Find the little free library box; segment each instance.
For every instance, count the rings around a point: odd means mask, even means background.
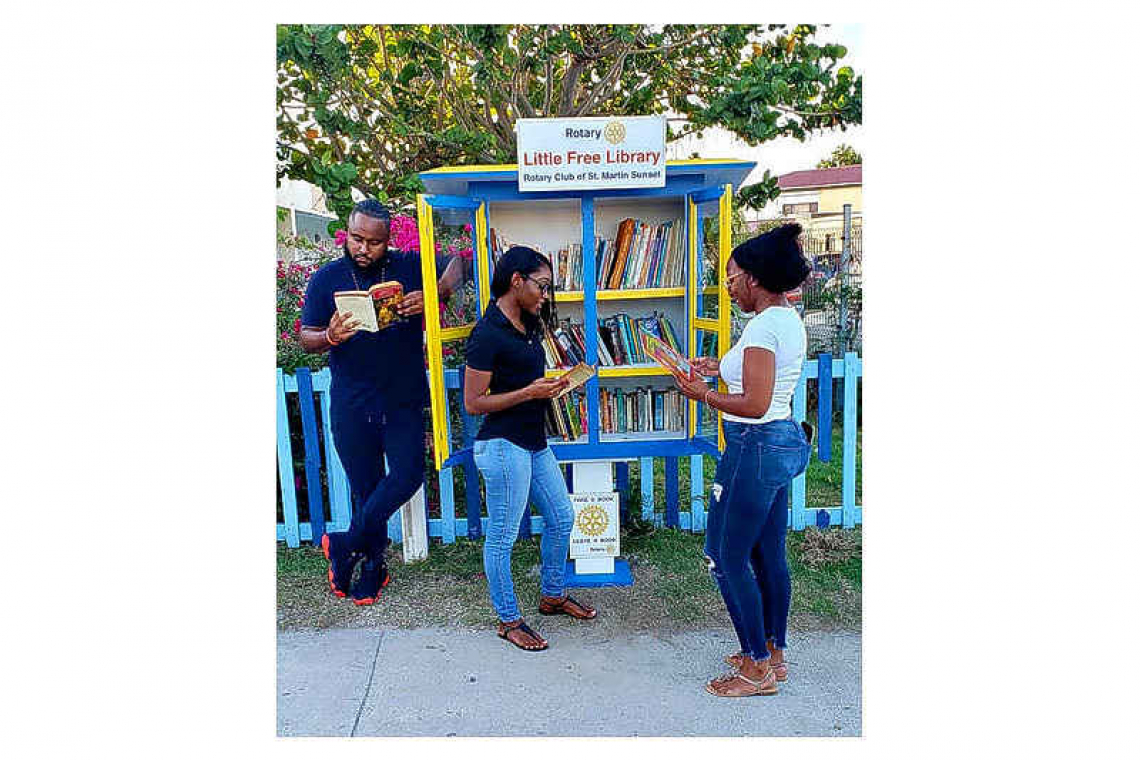
[[[706,408],[681,396],[667,370],[645,353],[644,334],[662,342],[682,357],[721,356],[729,349],[730,304],[722,284],[731,247],[731,195],[756,165],[749,161],[701,159],[664,162],[660,187],[628,187],[620,177],[582,189],[520,189],[520,173],[532,168],[509,165],[440,167],[420,174],[427,191],[416,199],[421,251],[433,251],[437,235],[470,224],[474,257],[465,287],[473,289],[479,316],[490,299],[489,287],[495,261],[510,245],[528,245],[552,259],[559,327],[544,340],[548,376],[558,376],[581,361],[598,370],[583,386],[552,401],[547,417],[547,437],[558,460],[573,462],[603,462],[648,457],[717,453],[720,420]],[[471,462],[470,446],[479,420],[466,417],[458,389],[444,387],[443,354],[462,347],[475,323],[449,324],[439,309],[435,258],[421,256],[436,468]],[[592,152],[640,151],[618,145]],[[452,419],[464,419],[463,431],[453,429]]]

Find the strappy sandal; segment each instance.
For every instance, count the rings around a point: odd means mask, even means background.
[[[560,600],[551,600],[547,597],[542,597],[538,610],[541,615],[552,615],[565,614],[578,619],[586,620],[596,618],[597,610],[581,603],[567,595]]]
[[[521,619],[516,625],[510,626],[500,622],[497,633],[498,637],[507,641],[517,647],[525,651],[541,651],[547,649],[549,645],[545,640],[525,623]],[[541,646],[527,646],[515,640],[510,638],[510,632],[519,631],[531,637],[534,642],[541,643]]]
[[[786,662],[777,663],[770,660],[770,667],[778,682],[783,682],[788,680],[788,671]],[[725,663],[738,670],[742,665],[744,655],[741,651],[734,654],[727,655],[723,658]],[[769,646],[769,652],[774,655],[774,650]]]
[[[740,672],[722,675],[707,682],[705,686],[706,691],[715,696],[724,697],[770,696],[778,693],[774,671],[769,669],[763,679],[755,680],[747,677]]]

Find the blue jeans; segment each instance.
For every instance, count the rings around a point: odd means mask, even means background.
[[[357,552],[374,559],[382,559],[387,545],[387,524],[390,517],[415,494],[424,482],[424,460],[425,434],[422,408],[416,404],[386,409],[353,407],[333,400],[330,406],[330,424],[335,446],[348,480],[352,497],[351,523],[347,532],[350,551]],[[384,456],[389,468],[385,471]]]
[[[710,571],[723,596],[743,653],[758,661],[770,657],[765,642],[772,641],[777,649],[785,648],[791,587],[785,548],[789,487],[791,480],[806,469],[811,449],[799,424],[789,418],[758,425],[723,421],[726,446],[716,471],[709,507],[705,549]]]
[[[549,446],[533,453],[502,438],[476,441],[474,447],[475,462],[484,479],[489,520],[484,547],[484,566],[493,606],[501,622],[512,623],[521,617],[515,595],[511,573],[511,552],[519,530],[522,517],[530,500],[537,505],[544,520],[541,541],[541,594],[550,597],[561,597],[564,591],[564,575],[574,514],[562,472]]]

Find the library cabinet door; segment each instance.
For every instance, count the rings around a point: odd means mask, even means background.
[[[417,217],[422,277],[424,285],[424,309],[434,460],[437,470],[446,465],[452,454],[470,448],[476,431],[473,421],[464,411],[462,401],[462,369],[465,343],[488,299],[490,278],[487,242],[487,208],[484,202],[469,197],[419,194],[417,198]],[[441,303],[437,285],[443,272],[438,271],[435,255],[423,255],[432,251],[457,257],[462,263],[462,277],[447,300]]]
[[[687,194],[687,212],[689,259],[686,298],[689,325],[687,348],[689,357],[709,356],[722,357],[730,347],[731,307],[727,291],[723,286],[727,261],[732,249],[731,220],[732,185],[726,184],[703,189]],[[689,435],[694,445],[708,453],[714,453],[723,448],[723,436],[720,426],[720,414],[697,402],[689,401]],[[725,390],[724,382],[717,382],[718,389]]]

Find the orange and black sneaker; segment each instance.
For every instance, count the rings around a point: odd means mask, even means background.
[[[356,564],[360,559],[360,555],[349,552],[344,544],[347,537],[345,533],[327,533],[322,536],[321,543],[323,553],[328,563],[328,581],[331,592],[339,598],[345,598],[349,592],[353,573]]]
[[[365,606],[373,604],[380,598],[382,589],[390,583],[391,577],[383,560],[367,558],[362,565],[360,575],[351,588],[354,605]]]

